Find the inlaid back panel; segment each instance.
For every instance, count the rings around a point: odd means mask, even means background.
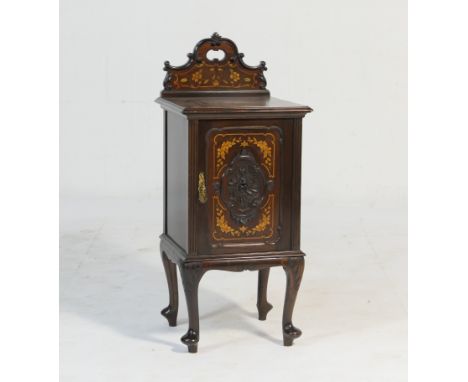
[[[214,33],[211,37],[201,40],[195,47],[192,53],[187,54],[189,60],[182,66],[171,66],[168,60],[164,64],[164,69],[167,73],[163,83],[164,87],[162,95],[177,95],[181,93],[193,94],[202,91],[216,92],[223,91],[243,91],[269,94],[266,88],[266,80],[263,73],[267,69],[265,62],[261,61],[259,66],[249,66],[243,60],[244,55],[238,51],[236,44],[231,40]]]

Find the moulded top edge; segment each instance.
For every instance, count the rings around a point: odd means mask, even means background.
[[[232,113],[300,113],[304,114],[313,111],[309,106],[302,105],[272,97],[267,96],[235,96],[225,97],[221,96],[189,97],[160,97],[156,100],[163,108],[175,111],[184,114],[209,114]]]

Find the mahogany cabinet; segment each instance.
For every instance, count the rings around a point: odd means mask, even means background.
[[[164,231],[161,237],[161,253],[169,289],[169,306],[161,311],[172,327],[176,325],[178,307],[177,266],[181,275],[188,308],[189,320],[188,331],[181,339],[190,352],[196,352],[200,336],[198,306],[198,285],[204,273],[209,270],[241,271],[246,270],[258,270],[257,306],[259,319],[264,320],[272,307],[267,300],[267,286],[270,266],[282,266],[286,273],[286,292],[283,314],[283,338],[285,347],[292,345],[293,340],[301,335],[301,331],[292,325],[292,314],[304,267],[304,255],[300,248],[301,145],[302,119],[312,108],[270,97],[263,72],[267,69],[263,61],[256,67],[246,65],[234,42],[215,33],[209,38],[201,40],[195,47],[186,64],[175,68],[165,61],[166,77],[161,97],[156,100],[164,110]],[[212,58],[213,51],[221,55],[217,58]]]

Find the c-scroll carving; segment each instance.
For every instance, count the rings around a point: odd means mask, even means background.
[[[168,94],[182,92],[205,91],[261,91],[267,94],[266,85],[266,80],[263,74],[267,69],[265,62],[261,61],[259,66],[248,66],[243,60],[244,54],[239,52],[237,46],[232,40],[222,37],[215,32],[210,38],[204,39],[197,43],[192,53],[187,54],[189,59],[184,65],[178,66],[171,66],[168,60],[164,64],[164,69],[167,73],[163,83],[164,89],[161,94]],[[208,59],[207,52],[212,51],[223,51],[225,54],[222,59]]]

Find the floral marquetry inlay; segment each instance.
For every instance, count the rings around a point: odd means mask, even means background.
[[[215,240],[219,240],[240,239],[245,238],[249,239],[254,237],[263,239],[273,237],[273,220],[272,211],[274,204],[274,196],[270,195],[266,204],[262,211],[261,217],[255,226],[250,227],[243,225],[236,228],[230,225],[227,216],[228,212],[222,205],[217,197],[214,198],[214,208],[215,214],[214,219],[216,227],[213,236]]]
[[[275,207],[275,192],[277,149],[279,138],[278,130],[272,129],[258,129],[253,127],[247,132],[219,131],[218,133],[210,135],[210,147],[212,158],[211,178],[214,182],[214,193],[212,197],[213,230],[212,236],[215,241],[236,240],[272,239],[277,231],[278,216]]]
[[[221,171],[227,164],[226,159],[231,149],[237,146],[245,148],[253,145],[257,147],[261,154],[262,158],[262,164],[265,168],[270,176],[274,177],[274,171],[275,171],[273,158],[275,155],[275,138],[273,134],[269,133],[235,133],[233,134],[219,134],[215,136],[213,148],[213,163],[215,163],[214,178],[217,179]]]
[[[167,60],[163,69],[167,72],[164,82],[164,89],[163,93],[171,93],[180,91],[227,90],[252,90],[261,91],[268,93],[266,89],[266,81],[263,73],[267,68],[263,61],[256,67],[245,64],[243,60],[243,54],[238,52],[237,47],[232,40],[222,37],[215,33],[209,38],[201,40],[195,47],[193,53],[188,53],[189,61],[181,66],[171,66]],[[207,53],[212,52],[223,52],[223,58],[219,59],[216,58],[212,59],[208,58]]]
[[[189,89],[214,88],[226,87],[229,88],[251,88],[255,80],[254,75],[244,71],[240,71],[235,64],[229,62],[225,65],[221,65],[220,63],[209,64],[203,62],[203,63],[195,65],[195,72],[193,68],[187,71],[173,74],[173,87],[179,89]]]

